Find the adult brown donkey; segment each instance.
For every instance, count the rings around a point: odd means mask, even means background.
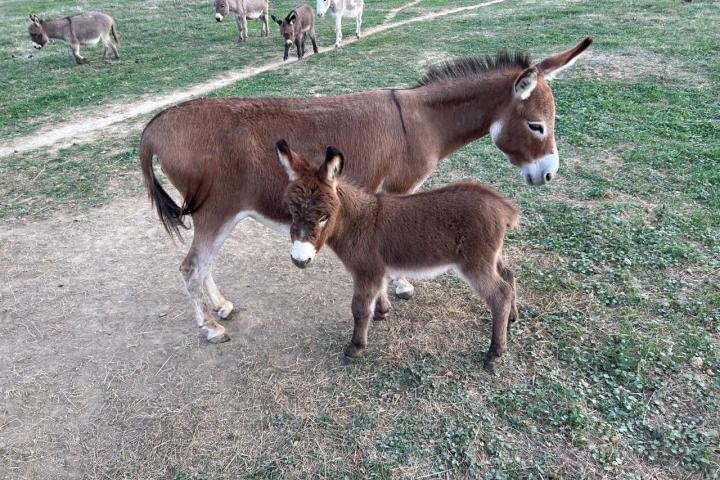
[[[275,141],[285,137],[304,158],[321,159],[326,145],[335,145],[346,154],[345,177],[371,192],[410,193],[416,190],[435,169],[439,161],[468,143],[489,133],[497,147],[520,169],[527,183],[538,186],[552,179],[559,167],[555,136],[555,104],[547,79],[568,65],[591,44],[589,37],[574,48],[532,64],[527,56],[502,54],[482,59],[463,59],[431,69],[414,88],[375,90],[343,96],[316,98],[197,99],[166,110],[151,120],[142,134],[140,156],[146,187],[167,231],[177,233],[186,215],[191,215],[195,231],[192,245],[180,268],[195,312],[196,321],[212,343],[229,339],[224,329],[214,318],[204,300],[203,288],[219,318],[227,318],[234,306],[219,292],[211,273],[212,264],[226,238],[241,219],[250,218],[285,233],[292,219],[283,204],[283,195],[289,178],[276,160]],[[185,200],[180,208],[162,188],[153,171],[152,158],[157,157],[163,171]],[[399,277],[394,279],[397,295],[410,296],[414,287]]]
[[[291,257],[296,267],[305,268],[325,243],[329,245],[352,275],[354,284],[352,303],[354,330],[351,342],[344,351],[346,361],[360,357],[367,345],[367,335],[371,316],[382,319],[390,309],[386,288],[386,276],[392,272],[431,277],[450,269],[455,270],[490,307],[493,321],[492,338],[484,363],[486,370],[493,371],[498,360],[506,350],[508,322],[517,320],[514,274],[503,262],[502,253],[505,231],[518,223],[517,207],[493,190],[473,182],[457,183],[429,191],[410,195],[372,194],[343,181],[341,174],[344,162],[342,153],[333,147],[328,147],[323,165],[311,164],[281,140],[277,144],[278,159],[291,181],[285,193],[285,202],[292,219],[290,234],[293,245]]]

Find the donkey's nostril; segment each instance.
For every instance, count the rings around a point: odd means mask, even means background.
[[[545,175],[545,181],[550,182],[552,180],[553,176],[554,175],[550,172],[547,172]]]

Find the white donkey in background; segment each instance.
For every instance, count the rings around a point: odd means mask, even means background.
[[[319,17],[323,17],[329,8],[335,17],[336,37],[335,47],[339,47],[342,39],[342,18],[355,18],[356,22],[356,37],[360,38],[363,9],[364,9],[364,0],[317,0],[317,12]]]

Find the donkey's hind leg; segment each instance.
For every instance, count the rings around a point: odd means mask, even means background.
[[[492,319],[492,337],[489,349],[484,358],[484,368],[492,374],[500,358],[507,349],[507,329],[513,294],[513,290],[510,284],[503,279],[498,273],[495,265],[491,266],[488,265],[469,271],[461,271],[462,274],[480,297],[484,299],[491,311]]]
[[[378,321],[385,320],[387,316],[391,309],[391,305],[388,298],[387,293],[387,278],[383,278],[383,280],[377,299],[375,306],[373,320]]]
[[[188,294],[194,309],[197,326],[206,332],[208,341],[212,343],[219,343],[229,340],[229,336],[225,332],[225,328],[216,322],[206,303],[203,288],[203,284],[211,266],[215,236],[204,230],[196,222],[195,233],[191,247],[180,267]]]
[[[505,265],[502,259],[499,259],[497,263],[498,274],[509,284],[512,290],[512,295],[511,306],[508,321],[513,323],[519,320],[519,314],[516,302],[517,290],[515,276],[511,269]]]
[[[222,294],[215,283],[212,272],[212,268],[225,241],[237,225],[245,216],[236,216],[224,224],[219,231],[212,243],[212,248],[207,272],[204,278],[204,286],[213,308],[221,319],[226,319],[234,309],[233,303],[227,300]]]

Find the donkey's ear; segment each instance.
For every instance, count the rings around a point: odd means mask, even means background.
[[[580,54],[586,50],[592,44],[592,37],[589,36],[584,39],[576,46],[566,51],[547,58],[538,63],[536,66],[539,72],[544,76],[546,80],[551,80],[559,73],[566,68],[572,65]]]
[[[342,171],[344,163],[344,155],[337,149],[335,147],[329,146],[326,152],[326,158],[318,173],[320,179],[332,185],[334,185]]]
[[[277,19],[272,13],[271,16],[271,17],[273,21],[279,25],[282,25],[282,21]]]
[[[283,138],[276,143],[277,154],[279,162],[286,172],[290,181],[295,181],[304,170],[306,170],[306,166],[303,159],[298,154],[292,150]]]
[[[33,12],[29,13],[29,17],[31,21],[36,24],[39,24],[39,19]]]
[[[514,92],[515,98],[522,101],[528,98],[537,85],[538,71],[535,67],[530,67],[521,73],[519,77],[516,80],[514,86]]]
[[[287,16],[286,20],[291,23],[293,23],[296,19],[296,12],[294,11]]]

